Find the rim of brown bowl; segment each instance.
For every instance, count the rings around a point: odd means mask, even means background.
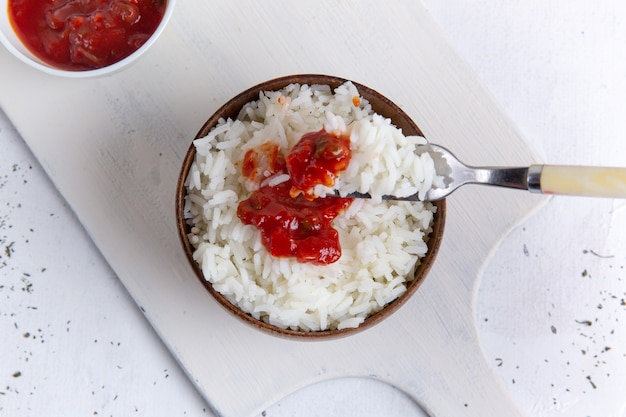
[[[184,159],[177,183],[176,196],[176,221],[180,240],[187,258],[196,276],[216,301],[228,311],[240,319],[256,328],[274,335],[299,339],[319,340],[349,335],[371,327],[392,314],[411,297],[422,283],[433,265],[442,241],[446,214],[446,204],[445,199],[433,203],[437,208],[433,221],[431,234],[427,243],[428,251],[415,270],[413,280],[408,283],[406,291],[379,311],[366,318],[358,327],[338,330],[311,331],[284,329],[255,318],[242,310],[213,288],[212,284],[205,279],[201,269],[192,256],[194,249],[188,239],[189,228],[184,217],[184,201],[186,193],[185,181],[195,155],[195,147],[191,144]],[[340,77],[318,74],[298,74],[280,77],[260,83],[241,92],[219,108],[202,126],[194,140],[206,136],[217,123],[220,118],[236,118],[243,106],[250,101],[257,100],[260,92],[278,90],[290,84],[316,84],[329,85],[333,89],[349,80]],[[350,80],[356,87],[363,98],[367,99],[376,113],[391,119],[392,123],[401,129],[405,135],[424,135],[416,124],[398,105],[373,89]]]

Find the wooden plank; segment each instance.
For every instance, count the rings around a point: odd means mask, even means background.
[[[466,162],[497,161],[501,164],[528,164],[536,159],[526,144],[445,39],[419,2],[329,1],[241,2],[179,2],[170,24],[159,41],[136,66],[110,77],[91,80],[70,80],[55,78],[33,71],[1,49],[0,103],[128,290],[218,416],[251,416],[288,393],[316,381],[341,376],[370,376],[390,383],[408,392],[431,416],[520,416],[484,358],[476,332],[473,314],[474,288],[485,260],[507,232],[540,205],[543,199],[513,192],[484,189],[460,190],[449,201],[448,227],[438,263],[415,297],[392,318],[361,334],[336,341],[308,343],[279,339],[253,330],[225,314],[195,280],[180,248],[174,225],[174,190],[181,160],[193,136],[208,116],[228,98],[258,81],[293,73],[327,73],[351,79],[374,88],[402,106],[414,118],[431,141],[448,145]]]

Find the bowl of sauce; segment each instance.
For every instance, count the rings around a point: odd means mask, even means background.
[[[154,43],[165,27],[173,11],[175,0],[66,0],[44,1],[18,0],[0,0],[4,11],[0,16],[0,39],[5,47],[19,59],[31,66],[49,74],[75,78],[84,78],[110,74],[127,66],[141,56]]]

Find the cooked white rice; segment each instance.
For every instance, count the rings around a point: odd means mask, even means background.
[[[418,145],[426,143],[423,137],[407,137],[387,119],[373,112],[368,102],[361,97],[353,84],[348,82],[332,91],[329,86],[292,84],[279,91],[261,93],[258,100],[246,105],[236,120],[222,120],[206,137],[195,140],[196,154],[186,182],[185,216],[191,228],[189,239],[195,249],[193,257],[201,267],[205,278],[231,302],[254,317],[281,328],[314,331],[355,327],[403,293],[420,258],[425,255],[435,207],[431,203],[379,201],[383,194],[403,196],[424,192],[442,180],[436,176],[433,162],[428,153],[418,153]],[[349,166],[337,179],[335,188],[345,195],[353,191],[370,192],[372,200],[358,199],[332,222],[339,234],[342,256],[337,262],[327,265],[301,263],[292,258],[280,258],[270,255],[262,243],[260,232],[253,225],[244,225],[237,216],[237,205],[259,186],[243,179],[239,168],[245,152],[268,141],[275,141],[286,155],[304,133],[318,131],[323,127],[330,132],[339,132],[350,136],[352,154]],[[289,179],[285,174],[268,176],[263,183],[274,185]],[[316,193],[322,195],[329,190],[318,186]]]

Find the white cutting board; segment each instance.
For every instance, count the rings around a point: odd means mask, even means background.
[[[469,164],[527,165],[536,160],[531,150],[449,45],[421,4],[416,1],[271,1],[179,1],[170,24],[159,41],[134,67],[105,79],[73,80],[50,77],[29,68],[0,48],[0,103],[132,296],[218,416],[251,417],[290,392],[317,381],[340,376],[366,376],[386,381],[409,393],[432,417],[463,416],[488,417],[521,416],[485,359],[475,330],[474,300],[481,269],[496,246],[512,227],[534,211],[545,200],[523,192],[477,188],[462,189],[449,198],[446,236],[436,266],[415,296],[390,319],[355,336],[326,342],[306,342],[282,339],[259,332],[232,318],[209,297],[190,269],[176,235],[174,212],[174,193],[180,165],[192,138],[212,112],[232,96],[260,81],[295,73],[323,73],[348,78],[371,87],[399,104],[419,125],[431,141],[447,145]]]

